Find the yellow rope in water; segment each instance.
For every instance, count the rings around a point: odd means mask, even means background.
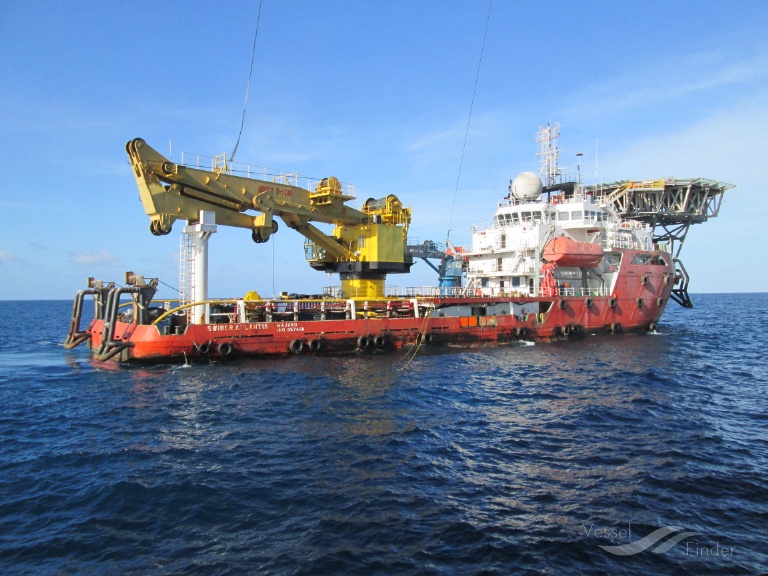
[[[424,341],[426,334],[425,332],[428,324],[428,321],[434,308],[427,310],[420,329],[417,335],[416,341],[413,347],[409,350],[397,361],[393,364],[393,368],[398,371],[402,371],[406,369],[417,355],[420,348]],[[406,363],[399,368],[397,364],[402,362],[407,358],[408,358]]]

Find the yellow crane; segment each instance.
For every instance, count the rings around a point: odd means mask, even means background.
[[[214,212],[216,224],[250,229],[255,243],[266,242],[278,229],[276,217],[306,238],[305,255],[310,265],[317,270],[340,273],[342,290],[347,297],[371,298],[384,296],[385,279],[388,273],[407,273],[412,265],[412,259],[407,252],[407,234],[412,210],[404,206],[393,193],[381,199],[368,199],[359,211],[346,204],[355,197],[344,193],[341,183],[334,177],[322,179],[310,190],[286,182],[264,180],[232,174],[226,164],[209,171],[173,163],[137,137],[126,144],[143,207],[150,218],[150,231],[155,235],[168,235],[175,220],[186,220],[191,224],[202,223],[202,212]],[[334,224],[332,234],[326,234],[310,222]]]

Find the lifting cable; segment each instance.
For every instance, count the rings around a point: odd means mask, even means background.
[[[236,143],[229,159],[230,164],[234,161],[235,155],[239,146],[240,140],[242,134],[247,107],[254,61],[257,37],[258,35],[260,16],[262,4],[262,0],[260,0],[259,5],[256,24],[256,28],[254,36],[250,66],[244,104],[240,128]]]
[[[276,242],[273,234],[271,243],[272,245],[272,290],[273,298],[276,298],[275,279],[275,246]]]
[[[158,282],[173,290],[177,292],[180,292],[179,289],[175,288],[172,286],[158,279]]]
[[[490,0],[483,39],[480,54],[476,75],[472,96],[468,120],[466,126],[464,139],[458,173],[451,208],[448,226],[446,244],[450,239],[450,235],[452,222],[463,163],[472,114],[479,77],[488,28],[493,0]]]

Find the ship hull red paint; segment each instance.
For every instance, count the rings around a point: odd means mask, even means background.
[[[285,356],[301,354],[341,354],[364,350],[401,348],[419,343],[425,345],[462,345],[509,342],[518,339],[547,340],[590,333],[647,330],[659,323],[675,282],[673,266],[637,266],[622,264],[612,296],[596,296],[429,298],[419,300],[420,307],[431,307],[427,317],[379,317],[332,320],[314,320],[188,325],[183,334],[161,334],[157,326],[116,323],[113,341],[128,344],[115,359],[122,361],[154,361],[242,356]],[[101,342],[105,322],[95,319],[88,328],[90,349],[97,350]],[[527,314],[479,314],[474,312],[502,307],[506,304],[527,308]],[[453,315],[457,310],[473,310],[465,314]]]

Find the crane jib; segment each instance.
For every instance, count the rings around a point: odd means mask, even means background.
[[[404,206],[393,193],[381,199],[369,199],[359,211],[346,203],[354,198],[336,177],[324,178],[309,190],[286,182],[269,181],[233,174],[230,167],[215,165],[212,171],[173,163],[140,139],[134,139],[126,145],[145,211],[151,220],[150,231],[156,235],[164,235],[170,231],[174,221],[182,219],[205,226],[223,225],[250,229],[253,241],[260,244],[267,241],[278,228],[272,218],[277,217],[307,238],[305,253],[309,265],[318,270],[341,273],[342,290],[365,297],[384,294],[386,274],[408,272],[413,262],[406,249],[408,227],[411,219],[411,209]],[[330,234],[310,225],[310,221],[332,224],[334,228]],[[258,217],[244,214],[248,209],[262,213]],[[299,179],[297,173],[281,177]]]

